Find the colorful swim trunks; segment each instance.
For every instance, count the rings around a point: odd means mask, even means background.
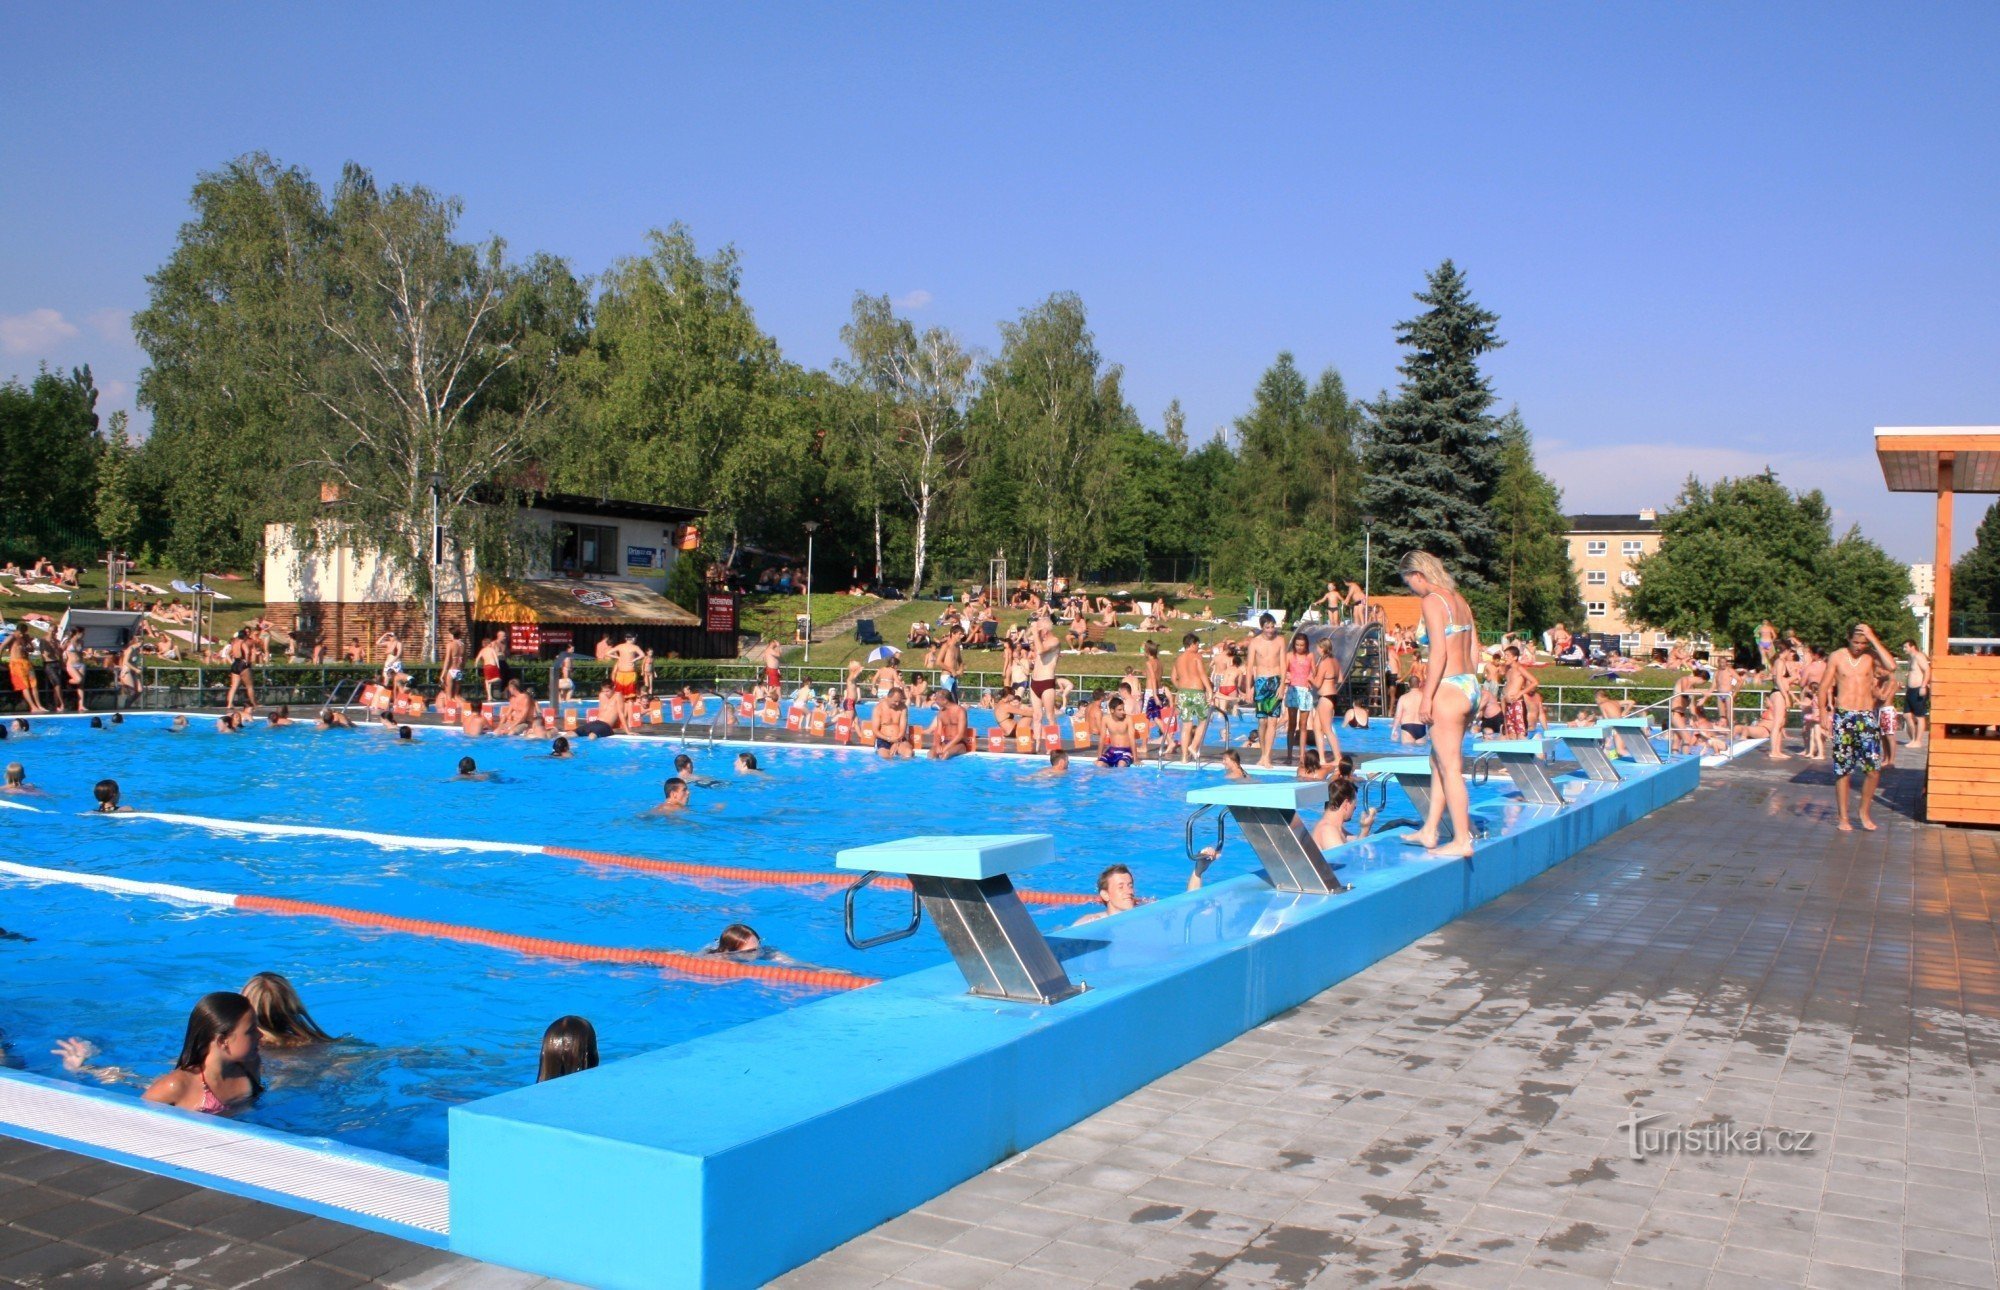
[[[1879,714],[1873,711],[1842,711],[1833,713],[1833,734],[1831,757],[1837,777],[1877,772],[1883,765],[1882,725]]]
[[[1211,709],[1204,691],[1197,689],[1180,689],[1176,692],[1176,705],[1184,721],[1191,725],[1208,720],[1211,715]]]
[[[1294,711],[1310,712],[1316,710],[1317,696],[1310,685],[1293,685],[1288,687],[1286,698],[1286,706]]]
[[[1126,767],[1133,765],[1133,756],[1130,748],[1117,746],[1105,746],[1098,759],[1101,764],[1107,767]]]
[[[1259,718],[1274,718],[1280,713],[1282,685],[1280,677],[1276,676],[1255,677],[1254,684],[1255,709]]]

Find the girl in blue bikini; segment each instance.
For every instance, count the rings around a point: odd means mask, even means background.
[[[1463,774],[1463,739],[1469,722],[1478,709],[1480,692],[1476,661],[1480,653],[1473,611],[1440,560],[1425,552],[1411,552],[1400,563],[1401,580],[1421,600],[1422,620],[1416,635],[1418,645],[1428,649],[1419,719],[1430,726],[1434,791],[1422,830],[1403,839],[1408,843],[1422,846],[1437,858],[1470,857],[1473,851],[1467,786]],[[1439,846],[1439,826],[1448,810],[1453,834],[1448,844]]]

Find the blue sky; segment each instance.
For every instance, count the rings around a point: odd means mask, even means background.
[[[645,229],[685,220],[704,247],[735,243],[758,319],[799,362],[829,363],[854,291],[885,292],[990,350],[999,321],[1064,288],[1086,300],[1102,351],[1127,369],[1129,394],[1150,423],[1178,395],[1200,435],[1241,413],[1259,373],[1282,348],[1369,395],[1395,380],[1393,332],[1430,266],[1456,258],[1510,343],[1489,365],[1502,400],[1518,403],[1573,511],[1667,505],[1682,478],[1776,467],[1788,484],[1824,488],[1840,514],[1907,560],[1928,558],[1929,501],[1886,495],[1869,447],[1873,424],[2000,424],[2000,5],[1154,5],[120,6],[12,6],[0,28],[0,375],[90,361],[115,406],[127,406],[143,358],[123,325],[173,241],[195,174],[258,148],[330,181],[345,160],[464,197],[466,231],[564,255],[583,273],[640,249]]]

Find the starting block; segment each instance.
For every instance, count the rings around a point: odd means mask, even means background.
[[[1275,783],[1232,783],[1190,791],[1185,798],[1190,805],[1223,807],[1228,809],[1277,890],[1296,893],[1337,894],[1349,889],[1334,874],[1340,866],[1329,863],[1297,814],[1302,807],[1325,804],[1327,788],[1323,781],[1294,781]]]
[[[838,851],[837,867],[863,873],[846,891],[845,926],[848,943],[861,950],[914,935],[924,912],[928,912],[975,996],[1048,1005],[1079,994],[1084,987],[1072,983],[1015,892],[1008,872],[1046,863],[1054,859],[1053,838],[1046,834],[924,836]],[[909,925],[863,941],[854,935],[854,901],[857,894],[883,872],[908,876],[913,894]]]
[[[1618,731],[1626,737],[1622,740],[1627,752],[1636,763],[1661,764],[1663,759],[1651,741],[1654,731],[1649,718],[1643,715],[1600,719],[1597,725]]]
[[[1564,749],[1578,764],[1589,779],[1606,782],[1618,782],[1621,778],[1604,747],[1607,730],[1604,726],[1579,726],[1551,725],[1545,729],[1546,739],[1560,742]]]
[[[1540,740],[1526,739],[1503,741],[1477,741],[1471,746],[1474,756],[1492,756],[1498,760],[1525,802],[1540,805],[1562,806],[1565,802],[1560,790],[1549,775],[1543,757],[1543,746]]]

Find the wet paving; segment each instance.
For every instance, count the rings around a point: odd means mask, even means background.
[[[1836,833],[1827,771],[1757,759],[1707,775],[1702,789],[1299,1007],[1021,1155],[784,1278],[785,1286],[1130,1286],[1161,1290],[1232,1286],[1774,1286],[1995,1285],[2000,1181],[2000,834],[1929,827],[1911,821],[1918,771],[1890,770],[1878,833]]]

